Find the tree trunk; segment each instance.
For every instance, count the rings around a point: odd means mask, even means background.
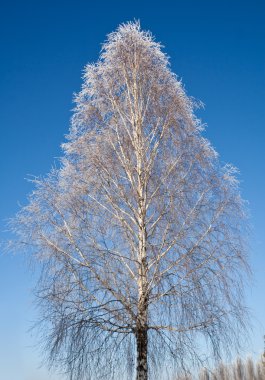
[[[148,375],[147,354],[148,338],[147,333],[147,327],[139,327],[136,332],[137,355],[137,357],[136,380],[146,380],[148,379]]]

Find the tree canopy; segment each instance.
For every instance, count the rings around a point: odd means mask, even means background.
[[[239,190],[234,167],[221,164],[217,154],[203,134],[203,125],[194,113],[196,103],[187,96],[180,81],[170,69],[168,58],[149,32],[142,31],[138,22],[123,24],[113,33],[109,35],[97,63],[85,67],[83,88],[75,98],[76,106],[58,170],[54,169],[44,178],[35,178],[36,187],[29,199],[29,204],[22,209],[13,222],[13,226],[27,252],[31,252],[41,264],[43,271],[37,289],[45,351],[51,364],[64,369],[72,379],[122,378],[155,379],[170,376],[170,365],[179,370],[184,370],[206,359],[205,350],[216,358],[233,348],[245,327],[242,279],[247,268],[244,236],[246,232],[245,209]]]

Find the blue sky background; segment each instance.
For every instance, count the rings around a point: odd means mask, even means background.
[[[249,201],[253,231],[250,259],[254,275],[252,288],[247,290],[247,301],[253,315],[253,339],[245,351],[256,356],[263,350],[263,335],[265,331],[265,222],[265,161],[264,157],[265,135],[264,129],[265,73],[265,5],[264,1],[211,0],[115,1],[33,1],[0,1],[0,167],[1,182],[0,191],[0,219],[1,239],[8,238],[3,220],[13,216],[19,208],[18,204],[25,204],[27,195],[32,189],[31,184],[25,181],[28,174],[39,175],[47,173],[61,152],[60,147],[68,130],[72,106],[72,94],[81,88],[81,73],[86,63],[96,61],[105,36],[123,22],[139,18],[143,28],[151,30],[158,40],[165,44],[165,51],[171,58],[172,69],[182,79],[188,94],[202,101],[206,108],[197,113],[207,125],[205,134],[219,153],[221,161],[232,163],[240,169],[240,178],[243,197]],[[34,278],[20,255],[8,256],[0,252],[0,378],[6,380],[59,380],[59,376],[47,373],[46,367],[39,369],[40,361],[33,332],[28,331],[37,314],[32,305],[33,297],[31,290],[34,283]]]

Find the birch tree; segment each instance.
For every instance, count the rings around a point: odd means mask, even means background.
[[[29,199],[29,203],[18,214],[12,224],[28,254],[32,254],[41,265],[42,273],[37,288],[44,351],[50,364],[66,371],[71,379],[162,379],[170,376],[170,369],[184,370],[205,360],[205,352],[218,357],[233,348],[244,328],[243,275],[247,269],[244,238],[245,230],[244,203],[240,197],[235,169],[230,165],[221,165],[217,154],[203,135],[203,126],[194,114],[195,102],[186,95],[181,83],[170,70],[168,58],[149,32],[142,31],[138,23],[126,23],[109,35],[97,63],[85,66],[83,87],[75,99],[76,105],[70,129],[59,165],[45,177],[34,179],[36,187]]]

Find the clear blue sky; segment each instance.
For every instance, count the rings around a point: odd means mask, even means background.
[[[221,0],[105,1],[24,1],[2,1],[0,11],[1,46],[0,73],[0,159],[1,173],[0,200],[1,238],[7,238],[3,220],[12,216],[19,208],[18,203],[24,204],[32,186],[24,180],[28,174],[38,175],[47,173],[57,157],[61,155],[60,146],[68,129],[72,105],[72,94],[80,89],[82,69],[86,63],[97,60],[101,44],[105,39],[106,34],[114,30],[120,23],[134,19],[140,19],[142,27],[150,30],[165,46],[165,50],[171,58],[172,70],[181,77],[188,93],[205,103],[205,109],[198,114],[207,125],[205,134],[219,153],[222,161],[232,163],[240,169],[240,177],[243,197],[248,200],[252,216],[253,231],[251,261],[254,274],[252,289],[248,291],[248,304],[253,314],[253,340],[247,351],[257,355],[263,348],[262,336],[265,332],[265,169],[264,149],[265,145],[265,44],[265,3],[261,0]],[[32,303],[33,297],[31,291],[34,280],[20,255],[8,256],[0,254],[0,362],[1,380],[46,380],[48,376],[45,367],[39,370],[40,359],[36,352],[34,333],[27,332],[36,316]],[[57,375],[49,375],[49,380],[59,380]]]

